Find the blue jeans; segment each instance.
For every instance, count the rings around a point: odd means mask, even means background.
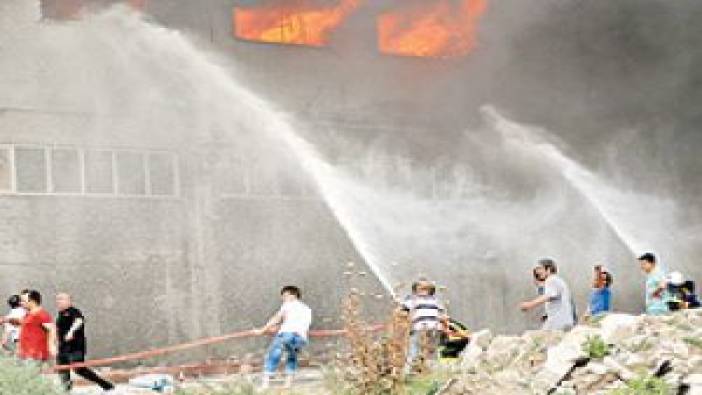
[[[293,374],[297,369],[298,365],[298,361],[297,357],[300,350],[307,342],[303,337],[295,333],[286,332],[284,333],[280,333],[275,336],[268,350],[265,360],[265,373],[271,375],[277,371],[282,355],[284,349],[287,353],[286,368],[286,374]]]
[[[441,333],[437,330],[420,330],[418,331],[411,331],[409,339],[409,343],[405,368],[405,373],[411,373],[420,358],[426,359],[426,362],[432,363],[438,360],[438,349]]]

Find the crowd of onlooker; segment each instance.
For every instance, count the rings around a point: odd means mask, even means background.
[[[659,315],[678,310],[700,308],[700,303],[695,291],[695,282],[686,278],[679,272],[673,272],[668,275],[658,263],[656,256],[651,253],[645,253],[638,258],[640,266],[646,276],[644,297],[645,307],[645,313],[651,315]],[[554,261],[550,259],[542,259],[533,270],[533,274],[539,296],[532,300],[523,302],[520,307],[525,311],[544,305],[543,329],[567,330],[573,327],[578,321],[578,315],[576,311],[574,299],[570,288],[564,279],[558,275],[558,269]],[[582,318],[601,315],[611,311],[613,293],[612,288],[614,279],[612,273],[602,265],[594,265],[592,289],[587,311]]]
[[[558,273],[557,264],[551,259],[541,259],[532,271],[537,293],[536,298],[520,303],[520,309],[526,311],[543,308],[540,318],[543,330],[568,330],[574,327],[579,321],[609,313],[612,309],[614,275],[603,265],[594,265],[593,269],[592,288],[586,313],[579,316],[576,310],[576,303],[568,283]],[[433,359],[433,350],[439,349],[439,344],[443,345],[441,355],[448,356],[456,356],[469,341],[470,336],[465,326],[450,318],[435,293],[435,285],[424,279],[414,283],[411,294],[401,304],[401,309],[410,314],[411,330],[408,357],[408,370],[414,364],[417,358],[420,344],[428,345],[428,356]],[[645,313],[651,315],[660,315],[676,310],[700,308],[700,302],[695,292],[695,283],[678,272],[666,274],[658,263],[655,254],[647,253],[639,257],[638,261],[645,276]]]

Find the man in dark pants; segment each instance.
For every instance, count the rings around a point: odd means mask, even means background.
[[[56,297],[56,304],[58,311],[56,322],[59,346],[57,360],[57,365],[66,365],[85,361],[86,347],[86,341],[84,327],[84,318],[80,310],[74,307],[70,295],[66,293],[59,293]],[[74,369],[75,373],[90,381],[94,382],[106,391],[110,391],[114,389],[114,385],[98,376],[95,372],[87,368],[83,367]],[[63,385],[67,391],[71,391],[72,385],[70,370],[61,370],[60,374]]]

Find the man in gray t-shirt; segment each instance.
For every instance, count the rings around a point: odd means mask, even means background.
[[[570,290],[568,286],[562,278],[557,275],[557,267],[554,261],[550,259],[543,259],[539,261],[539,265],[543,267],[546,278],[544,285],[544,294],[531,301],[523,302],[520,306],[523,311],[528,311],[545,303],[545,312],[547,316],[543,326],[543,330],[568,330],[575,326],[572,298]]]

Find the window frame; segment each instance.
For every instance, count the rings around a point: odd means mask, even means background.
[[[48,146],[40,144],[30,143],[14,143],[13,146],[12,161],[13,159],[13,194],[20,195],[29,195],[27,196],[38,195],[43,196],[51,193],[51,169],[50,171],[51,164],[49,163],[50,159]],[[45,190],[40,192],[32,191],[31,192],[19,191],[18,186],[18,176],[17,155],[17,149],[34,149],[43,151],[44,163],[45,167],[44,172],[44,186]]]
[[[0,189],[0,195],[7,195],[14,194],[16,190],[16,174],[15,155],[14,144],[4,143],[0,143],[0,150],[7,150],[8,154],[7,158],[9,163],[8,176],[9,183],[7,189]]]
[[[63,145],[53,145],[48,147],[47,146],[48,158],[48,166],[47,166],[50,177],[48,181],[50,189],[48,190],[47,194],[56,195],[81,195],[86,193],[85,165],[84,150],[78,147]],[[71,151],[77,153],[79,174],[79,192],[57,192],[55,187],[54,172],[54,151]]]
[[[105,198],[177,200],[182,198],[180,174],[180,158],[177,152],[163,150],[124,148],[114,148],[83,146],[68,144],[47,144],[0,142],[0,149],[7,149],[9,153],[8,158],[10,166],[10,184],[8,190],[0,190],[0,196],[46,196],[69,197]],[[16,152],[18,148],[39,149],[43,151],[45,164],[45,192],[22,192],[17,190],[17,181],[18,169]],[[76,151],[78,158],[80,187],[78,192],[56,192],[53,177],[53,152],[57,150]],[[140,155],[143,160],[144,182],[144,194],[119,194],[119,173],[117,167],[117,157],[120,152],[134,153]],[[112,182],[112,190],[108,193],[102,192],[94,193],[88,191],[86,154],[90,151],[110,153]],[[169,155],[172,169],[173,185],[173,193],[153,195],[150,180],[151,172],[149,160],[151,154]]]

